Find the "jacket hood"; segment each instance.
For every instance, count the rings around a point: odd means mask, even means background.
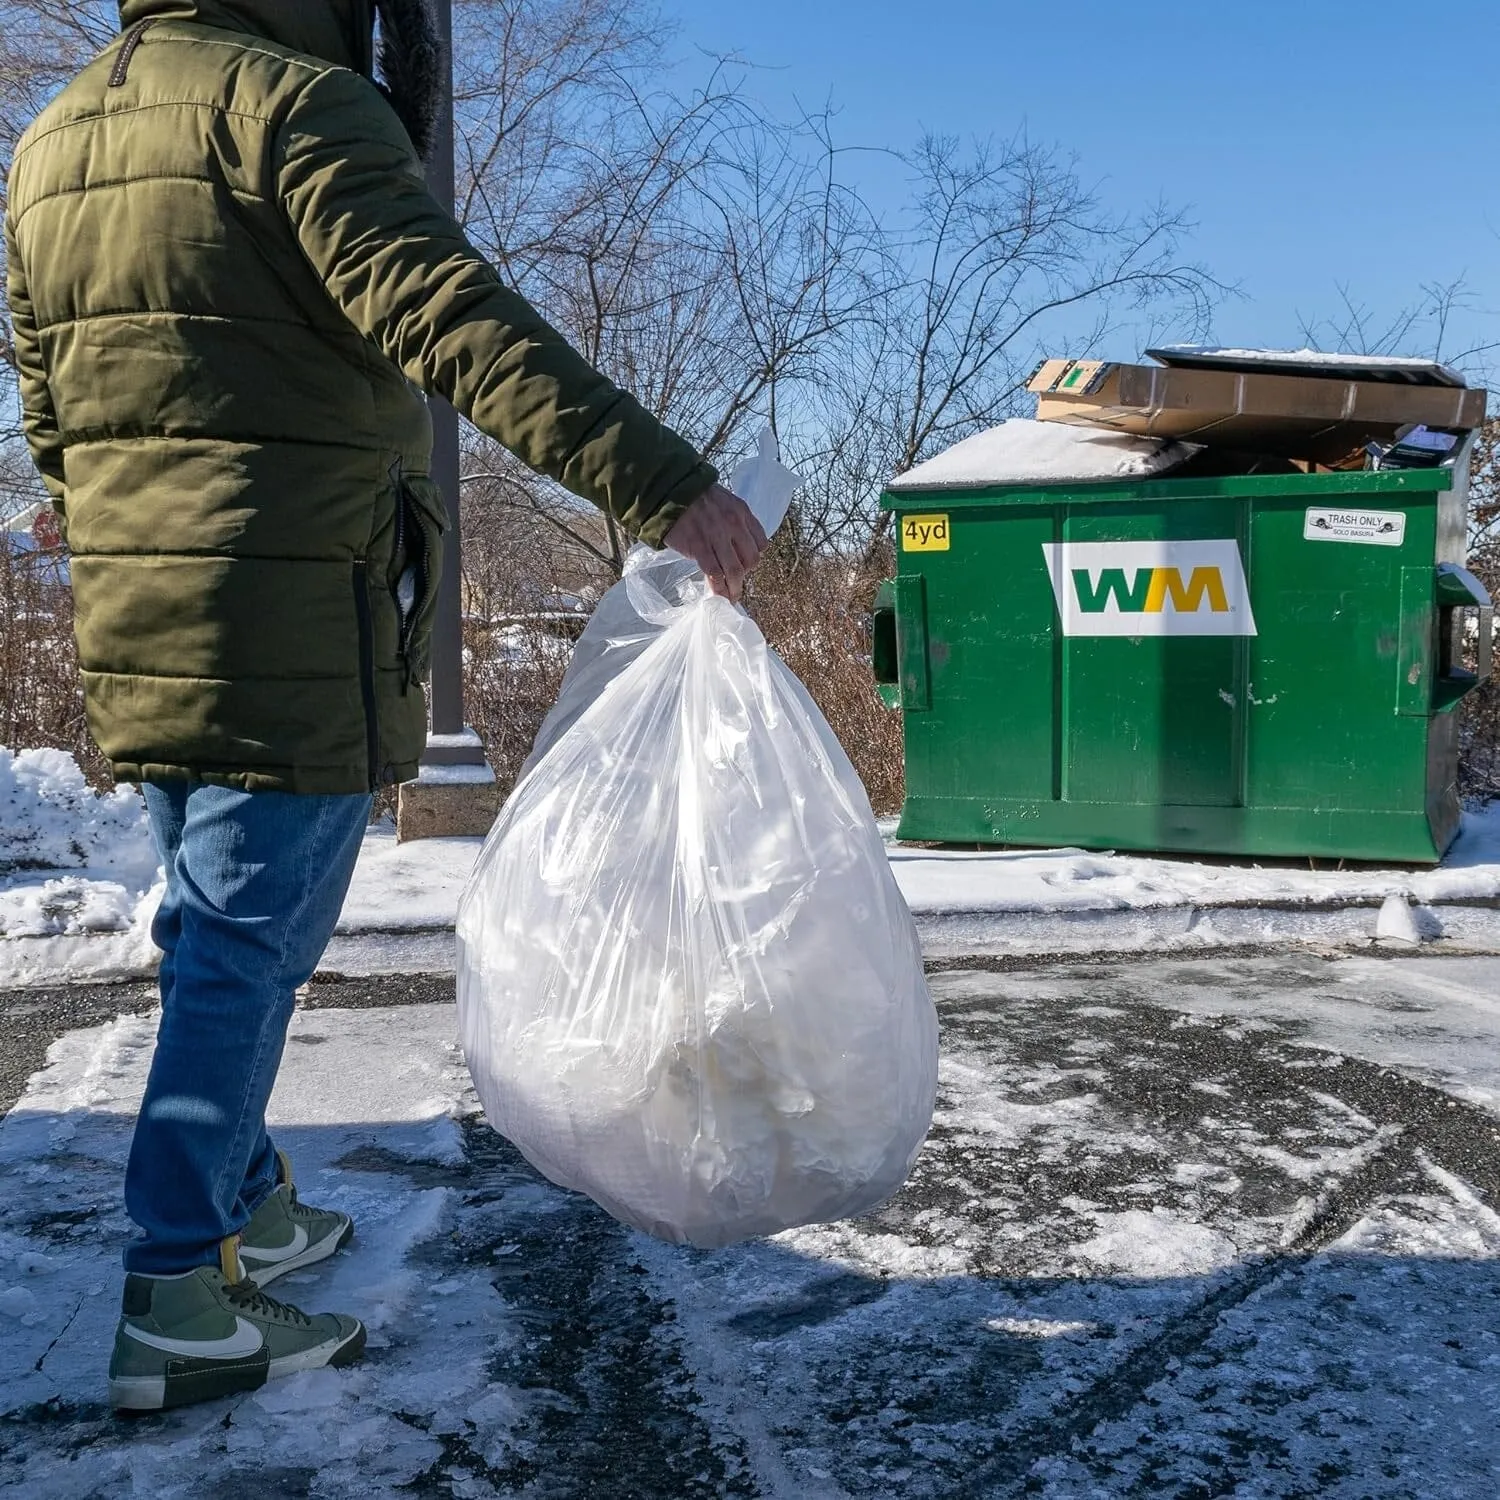
[[[368,76],[373,76],[375,0],[120,0],[121,25],[128,27],[146,19],[178,19],[242,32]]]
[[[376,78],[374,35],[378,13],[382,35],[378,69],[380,86],[408,132],[420,156],[427,157],[433,144],[435,123],[446,97],[445,56],[429,0],[119,0],[121,22],[126,28],[147,19],[183,19],[247,34]]]

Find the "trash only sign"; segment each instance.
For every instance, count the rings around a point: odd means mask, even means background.
[[[1400,547],[1404,542],[1406,513],[1353,509],[1308,508],[1305,515],[1304,538],[1311,541],[1329,541],[1370,545]]]
[[[1064,635],[1079,637],[1255,636],[1256,630],[1238,543],[1232,539],[1189,541],[1154,541],[1042,544]]]

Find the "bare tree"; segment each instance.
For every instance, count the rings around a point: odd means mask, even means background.
[[[1482,379],[1489,368],[1500,341],[1463,342],[1454,336],[1459,326],[1472,330],[1474,315],[1481,312],[1478,296],[1461,276],[1445,283],[1436,281],[1421,285],[1414,301],[1390,316],[1382,316],[1356,297],[1348,283],[1337,285],[1338,309],[1324,319],[1299,318],[1302,336],[1310,348],[1352,353],[1395,356],[1428,356]]]
[[[747,101],[744,72],[722,62],[711,66],[702,88],[683,97],[649,87],[661,68],[653,43],[624,23],[619,4],[589,1],[582,32],[557,5],[497,33],[490,62],[467,75],[462,123],[471,178],[461,195],[470,233],[590,359],[716,459],[733,453],[753,412],[777,421],[785,393],[817,383],[840,338],[878,309],[869,267],[879,250],[879,232],[857,196],[837,181],[824,122],[776,123]],[[626,541],[609,525],[601,546],[575,504],[480,441],[473,442],[467,480],[501,504],[532,506],[562,535],[619,569]],[[562,27],[548,46],[542,22]]]
[[[830,517],[843,508],[846,529],[867,527],[873,547],[884,537],[889,518],[871,516],[880,483],[954,442],[1021,410],[1026,383],[1052,337],[1081,353],[1100,345],[1124,315],[1152,312],[1188,332],[1202,330],[1222,286],[1179,252],[1189,226],[1182,213],[1161,206],[1134,216],[1108,212],[1068,158],[1023,139],[964,148],[953,138],[932,136],[904,159],[911,173],[912,201],[908,215],[887,238],[893,272],[879,323],[857,357],[840,361],[842,416],[824,425],[842,496],[827,496]]]

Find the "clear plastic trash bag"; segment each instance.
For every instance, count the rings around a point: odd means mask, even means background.
[[[489,1121],[554,1183],[586,1193],[617,1218],[667,1240],[709,1247],[870,1211],[900,1188],[930,1125],[937,1077],[937,1028],[912,917],[896,884],[862,784],[812,699],[741,609],[709,594],[703,574],[679,555],[638,549],[589,624],[530,763],[489,837],[459,908],[458,1001],[464,1052]],[[796,484],[767,445],[730,483],[774,530]]]

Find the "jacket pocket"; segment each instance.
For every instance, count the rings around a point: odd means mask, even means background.
[[[392,585],[399,619],[399,651],[405,670],[405,683],[426,682],[430,671],[432,631],[442,575],[444,539],[447,528],[447,506],[440,488],[427,476],[402,474],[398,481],[396,559],[398,571]]]

